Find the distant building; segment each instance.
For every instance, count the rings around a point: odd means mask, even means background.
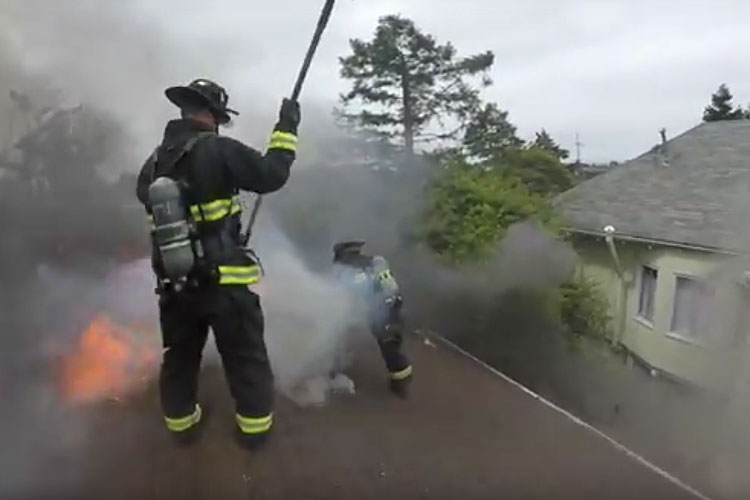
[[[579,273],[597,281],[605,290],[611,306],[613,341],[623,346],[638,359],[661,373],[704,387],[730,389],[748,382],[748,341],[750,297],[747,287],[750,267],[747,257],[750,249],[750,120],[702,124],[630,161],[582,183],[559,197],[556,202],[580,259]]]
[[[605,173],[614,168],[615,168],[620,164],[614,161],[607,164],[605,164],[571,163],[568,167],[573,175],[577,178],[582,180],[586,180]]]

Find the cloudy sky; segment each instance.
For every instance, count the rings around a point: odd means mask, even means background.
[[[494,86],[484,96],[501,104],[525,138],[544,126],[564,146],[575,149],[575,134],[580,133],[584,161],[623,160],[638,154],[658,141],[658,129],[665,126],[671,136],[697,124],[710,95],[723,82],[728,83],[738,103],[750,103],[750,35],[747,30],[750,2],[734,0],[339,0],[303,94],[304,109],[326,110],[346,84],[338,78],[337,57],[347,54],[349,37],[370,37],[379,16],[398,12],[415,20],[419,26],[442,41],[452,41],[463,55],[489,49],[495,51]],[[0,8],[0,33],[27,70],[35,71],[79,98],[106,104],[135,125],[137,135],[146,137],[162,127],[158,120],[172,112],[161,96],[162,87],[200,75],[216,78],[230,89],[233,104],[243,112],[237,130],[256,133],[269,127],[280,98],[290,90],[323,0],[276,0],[267,3],[236,0],[197,1],[5,0]]]

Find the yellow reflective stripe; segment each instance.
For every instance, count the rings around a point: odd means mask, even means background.
[[[393,380],[402,380],[412,375],[412,370],[413,372],[412,366],[408,366],[402,370],[395,372],[390,373],[390,378]]]
[[[392,274],[390,270],[389,269],[379,273],[376,277],[376,279],[382,283],[392,284],[396,283],[395,279]]]
[[[147,226],[149,229],[153,229],[155,228],[154,224],[154,220],[152,215],[148,214],[146,216]]]
[[[187,430],[201,421],[202,411],[198,404],[196,404],[195,411],[190,415],[180,418],[174,418],[164,417],[169,430],[175,432],[182,432]]]
[[[238,196],[232,197],[232,201],[229,215],[233,215],[241,212],[242,210],[242,206],[240,200]]]
[[[269,149],[280,149],[292,151],[296,151],[297,147],[298,138],[295,134],[284,132],[276,131],[271,134],[269,146]]]
[[[194,205],[189,208],[195,221],[202,222],[211,222],[219,220],[227,216],[236,214],[242,211],[242,207],[238,195],[230,199],[223,199],[215,200],[211,202],[198,205]]]
[[[225,200],[218,200],[206,204],[194,205],[190,207],[191,213],[193,217],[196,221],[213,221],[224,218],[228,213],[233,200],[227,199]]]
[[[255,265],[249,266],[219,266],[219,283],[224,285],[235,284],[252,284],[256,283],[260,280],[261,272],[259,266]]]
[[[273,423],[273,414],[270,414],[264,417],[254,418],[248,417],[244,417],[236,413],[236,421],[241,431],[246,434],[260,434],[269,431]]]

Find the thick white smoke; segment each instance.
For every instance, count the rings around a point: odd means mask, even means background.
[[[303,262],[287,238],[270,223],[261,226],[256,248],[262,260],[266,275],[258,288],[266,317],[266,340],[279,388],[288,396],[300,404],[325,402],[327,391],[332,388],[320,378],[327,376],[336,359],[346,347],[348,333],[353,331],[352,327],[364,326],[364,318],[359,318],[354,303],[345,290],[336,284],[331,275],[313,273]]]

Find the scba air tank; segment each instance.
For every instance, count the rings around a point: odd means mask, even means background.
[[[149,199],[152,210],[154,243],[157,247],[163,270],[166,278],[176,281],[186,278],[196,263],[195,251],[193,246],[191,226],[180,187],[176,181],[167,177],[159,177],[149,187]]]

